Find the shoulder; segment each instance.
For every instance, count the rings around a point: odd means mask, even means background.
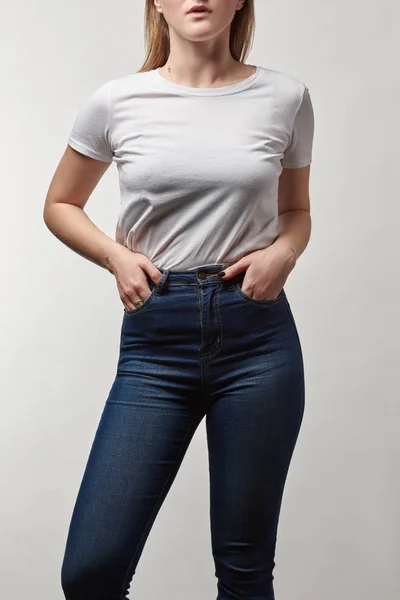
[[[138,90],[145,88],[149,81],[151,72],[147,71],[137,72],[127,74],[120,77],[108,80],[99,85],[95,91],[100,94],[110,94],[117,95],[133,89]]]
[[[277,70],[261,66],[260,67],[261,81],[268,85],[273,87],[274,95],[276,95],[278,101],[286,106],[296,110],[306,93],[308,93],[308,88],[306,83],[293,75]]]

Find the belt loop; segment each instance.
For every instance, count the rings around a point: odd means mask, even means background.
[[[167,281],[167,279],[169,274],[169,270],[165,270],[164,269],[163,274],[156,286],[155,294],[157,295],[161,295],[163,289]]]

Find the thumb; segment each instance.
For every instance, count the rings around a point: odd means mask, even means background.
[[[148,259],[147,258],[142,265],[142,269],[148,274],[152,281],[156,284],[158,283],[162,276],[162,272]]]

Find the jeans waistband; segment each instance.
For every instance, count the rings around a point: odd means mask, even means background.
[[[240,273],[225,282],[219,279],[217,274],[221,272],[232,263],[215,263],[217,264],[201,267],[199,267],[192,271],[182,271],[162,270],[163,274],[157,285],[156,285],[150,281],[151,286],[152,288],[156,287],[157,289],[155,293],[160,294],[166,285],[192,285],[194,284],[204,286],[223,284],[229,283],[231,286],[233,282],[239,282],[244,278],[245,272]]]

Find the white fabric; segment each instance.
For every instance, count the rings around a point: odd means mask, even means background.
[[[159,270],[184,271],[218,263],[231,264],[252,251],[269,246],[278,237],[278,181],[283,168],[301,168],[311,163],[314,128],[314,113],[308,88],[302,81],[281,72],[258,66],[256,72],[240,83],[216,88],[195,88],[176,84],[164,78],[157,69],[132,74],[106,82],[94,91],[80,106],[68,140],[71,147],[87,156],[107,162],[114,161],[118,169],[121,199],[120,212],[115,233],[116,241],[147,256]]]

